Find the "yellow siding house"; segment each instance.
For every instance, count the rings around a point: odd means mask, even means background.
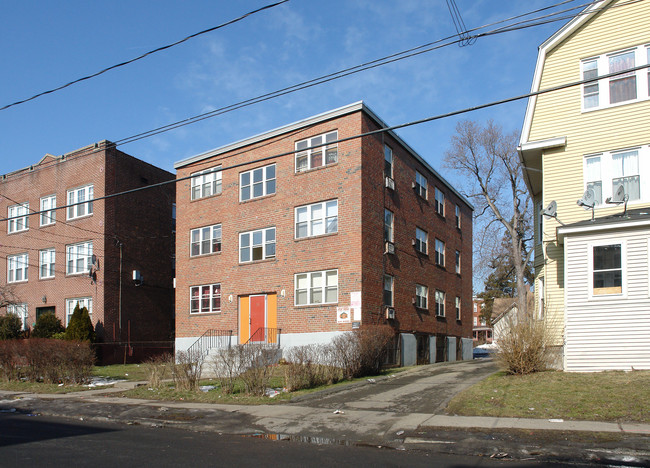
[[[537,319],[544,320],[553,338],[558,366],[568,371],[596,371],[612,369],[650,369],[650,69],[644,67],[650,63],[650,1],[632,2],[624,0],[604,0],[593,3],[540,46],[532,87],[535,92],[583,80],[596,80],[529,98],[519,150],[528,186],[535,204],[535,311]]]

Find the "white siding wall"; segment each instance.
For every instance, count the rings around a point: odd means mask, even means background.
[[[649,266],[650,230],[646,229],[621,230],[588,235],[574,235],[565,239],[565,282],[565,370],[581,372],[588,371],[642,369],[650,369],[650,313]],[[589,250],[593,243],[622,243],[623,285],[623,295],[604,297],[591,297],[590,290]]]

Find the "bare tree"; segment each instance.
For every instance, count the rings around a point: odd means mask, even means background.
[[[12,305],[16,304],[20,302],[18,298],[15,294],[13,287],[8,285],[0,285],[0,310],[5,309],[8,305]]]
[[[476,227],[491,234],[498,226],[505,230],[516,280],[517,308],[524,317],[528,315],[525,290],[525,272],[532,250],[528,249],[527,242],[531,240],[530,231],[532,223],[525,221],[531,217],[532,203],[524,182],[521,164],[516,150],[518,139],[516,131],[506,135],[501,127],[492,121],[483,126],[473,121],[460,121],[456,127],[456,132],[451,141],[451,148],[445,153],[445,167],[456,171],[465,178],[466,184],[464,188],[465,194],[475,205],[478,223]],[[490,258],[501,237],[492,237],[493,246],[480,245],[488,252],[485,257]],[[478,238],[486,238],[479,234]]]

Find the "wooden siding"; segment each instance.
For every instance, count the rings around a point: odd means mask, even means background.
[[[645,369],[650,369],[650,298],[648,268],[649,260],[650,231],[647,228],[596,234],[567,237],[565,242],[566,258],[566,318],[565,370],[582,372],[587,371]],[[589,270],[588,260],[591,243],[603,241],[622,242],[624,247],[623,295],[597,298],[590,297]]]

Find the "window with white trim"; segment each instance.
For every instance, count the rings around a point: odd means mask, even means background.
[[[461,252],[457,250],[455,252],[455,270],[456,274],[461,274]]]
[[[455,300],[456,320],[459,321],[461,320],[461,301],[460,297],[456,296],[455,299]]]
[[[88,185],[86,186],[77,188],[67,191],[67,198],[68,203],[67,214],[67,219],[70,220],[94,214],[93,213],[94,185]]]
[[[245,201],[266,196],[276,193],[276,165],[272,164],[262,167],[240,173],[240,201]]]
[[[71,275],[88,273],[92,264],[93,245],[92,241],[85,242],[69,245],[66,246],[66,274]]]
[[[421,229],[416,227],[415,247],[417,251],[423,254],[428,254],[428,233]]]
[[[455,216],[456,228],[460,229],[461,227],[461,214],[459,205],[455,205]]]
[[[21,303],[19,304],[7,304],[7,313],[15,315],[19,317],[21,321],[21,330],[27,330],[28,310],[28,305],[25,303]]]
[[[221,223],[216,225],[208,226],[190,230],[190,256],[196,256],[216,253],[221,251],[222,231]]]
[[[93,302],[91,297],[81,297],[79,298],[71,298],[65,300],[66,308],[66,321],[65,325],[67,327],[76,307],[78,305],[80,309],[86,308],[92,320],[92,308]]]
[[[436,316],[443,317],[445,316],[445,292],[444,292],[440,290],[436,290],[435,293],[435,306]]]
[[[42,197],[40,200],[40,226],[46,226],[54,224],[56,220],[56,195],[49,195],[51,196]]]
[[[474,327],[478,326],[478,317],[474,316],[476,317],[473,317],[473,326],[476,326]]]
[[[427,199],[428,186],[428,182],[426,177],[421,174],[420,172],[416,171],[415,184],[415,190],[418,195],[423,198]]]
[[[295,171],[300,172],[336,163],[338,159],[338,130],[330,132],[299,141],[295,143]]]
[[[23,282],[28,280],[28,260],[29,258],[28,253],[21,253],[23,254],[11,255],[7,256],[7,264],[8,268],[7,281],[9,283]]]
[[[646,174],[650,174],[650,146],[643,146],[619,151],[604,152],[599,154],[585,156],[583,169],[584,177],[584,188],[593,190],[597,206],[603,207],[612,206],[603,202],[615,194],[619,186],[623,186],[630,202],[639,201],[646,202],[650,201],[650,177],[645,177]]]
[[[388,242],[394,242],[394,228],[393,230],[394,222],[394,216],[392,211],[385,209],[384,228],[384,240]]]
[[[441,266],[445,266],[445,243],[439,239],[435,239],[435,264]]]
[[[8,222],[7,220],[8,232],[9,234],[17,232],[25,231],[29,229],[29,204],[30,203],[26,202],[21,204],[15,205],[8,207]]]
[[[295,236],[297,239],[338,232],[338,200],[328,201],[301,206],[295,208]]]
[[[445,200],[444,193],[436,187],[435,190],[435,211],[442,216],[444,216],[445,215],[444,210],[444,204]]]
[[[389,146],[385,144],[384,147],[385,164],[384,167],[384,176],[393,179],[393,154],[392,150]]]
[[[585,175],[586,189],[591,189],[594,194],[596,204],[603,204],[602,194],[601,160],[600,154],[595,156],[590,156],[585,158]],[[543,220],[543,205],[540,208],[540,214]]]
[[[596,245],[592,247],[592,253],[593,261],[592,265],[593,285],[593,295],[603,295],[622,294],[622,283],[623,279],[622,262],[622,248],[621,244],[611,244],[609,245]]]
[[[239,258],[240,263],[245,263],[275,258],[276,242],[275,232],[275,227],[240,233],[239,238],[240,253]]]
[[[40,250],[39,255],[39,277],[42,279],[55,278],[55,248],[50,248],[48,249]]]
[[[216,284],[193,286],[190,289],[190,314],[211,313],[221,313],[221,287],[219,283]]]
[[[383,288],[383,302],[385,306],[393,307],[393,303],[394,295],[394,277],[390,275],[384,275]]]
[[[428,309],[428,287],[420,284],[416,284],[415,307],[423,309]]]
[[[295,291],[295,306],[306,305],[333,304],[338,302],[338,270],[335,269],[331,270],[319,271],[296,274],[294,278]]]
[[[191,174],[191,200],[203,198],[222,193],[222,176],[221,165]]]

